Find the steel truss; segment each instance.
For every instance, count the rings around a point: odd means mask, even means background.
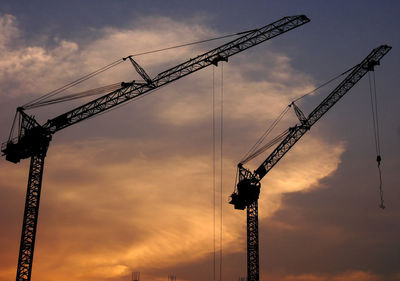
[[[40,199],[45,156],[47,151],[48,146],[44,146],[38,154],[31,157],[30,167],[27,190],[24,214],[19,254],[16,279],[18,281],[30,280],[32,267],[36,233]]]
[[[247,273],[248,277],[247,281],[259,281],[259,250],[258,227],[258,200],[254,201],[254,202],[247,206]]]
[[[154,78],[146,84],[141,84],[131,83],[113,92],[88,103],[48,121],[43,127],[53,133],[66,127],[81,121],[99,113],[107,110],[127,101],[142,95],[151,91],[206,67],[212,65],[217,65],[219,61],[228,61],[229,57],[300,26],[310,21],[307,17],[303,15],[293,16],[285,17],[273,23],[252,31],[239,38],[207,52],[165,71],[160,73]]]

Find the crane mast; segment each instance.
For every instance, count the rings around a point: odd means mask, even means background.
[[[146,73],[143,68],[130,57],[123,59],[130,59],[137,72],[141,75],[145,82],[140,84],[134,81],[127,83],[122,83],[121,88],[49,120],[41,126],[32,116],[27,115],[22,107],[17,109],[17,114],[20,119],[17,138],[11,139],[1,145],[1,151],[8,161],[16,163],[23,159],[31,158],[21,238],[16,281],[31,280],[32,266],[41,191],[44,161],[53,134],[58,131],[117,106],[179,79],[199,70],[211,65],[217,66],[219,61],[228,61],[229,57],[300,26],[310,21],[306,16],[302,15],[283,17],[283,18],[261,28],[246,32],[243,36],[160,73],[152,79]]]
[[[390,51],[391,47],[387,45],[381,45],[373,50],[360,64],[356,65],[350,73],[306,118],[299,108],[293,102],[292,104],[299,119],[300,123],[290,128],[288,134],[259,167],[253,173],[247,169],[240,163],[238,164],[239,178],[236,190],[231,196],[232,200],[230,202],[237,209],[243,210],[247,207],[247,245],[248,281],[259,281],[258,224],[258,200],[261,186],[260,181],[313,125],[330,109],[368,72],[374,70],[374,66],[379,65],[382,58]]]

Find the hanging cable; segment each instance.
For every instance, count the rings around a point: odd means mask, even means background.
[[[369,87],[370,91],[371,109],[373,125],[374,143],[375,141],[376,158],[378,170],[379,178],[380,205],[378,206],[382,209],[385,209],[384,201],[383,197],[382,178],[381,162],[382,158],[381,159],[380,142],[379,124],[378,115],[378,105],[376,89],[375,71],[370,71],[369,74]]]
[[[377,156],[380,156],[379,132],[378,116],[377,109],[377,98],[376,94],[375,77],[375,73],[373,72],[369,72],[369,85],[370,91],[371,109],[373,121],[373,132],[374,136],[375,148]],[[372,74],[373,78],[370,78]]]
[[[224,99],[223,68],[223,62],[221,62],[221,103],[220,124],[220,281],[222,281],[222,263],[223,259],[222,257],[223,251],[223,247],[222,243],[223,233],[222,234],[223,228],[223,202],[222,198],[223,190],[223,132],[224,118],[223,120],[224,114]]]
[[[216,144],[215,129],[215,69],[216,68],[212,67],[212,154],[213,186],[213,281],[216,281],[216,164],[216,157],[215,148]]]

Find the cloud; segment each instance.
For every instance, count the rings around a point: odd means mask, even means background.
[[[6,94],[11,97],[17,95],[30,95],[40,93],[44,93],[53,87],[56,87],[60,80],[65,79],[71,79],[73,69],[69,67],[70,59],[78,50],[78,44],[64,40],[59,40],[58,44],[54,47],[47,48],[39,46],[26,46],[21,37],[21,32],[19,32],[16,18],[11,15],[5,15],[0,20],[0,29],[2,35],[0,39],[0,50],[2,50],[0,57],[0,78],[3,95]]]
[[[8,95],[24,95],[32,97],[48,92],[108,64],[113,60],[119,59],[125,56],[159,48],[163,46],[172,46],[184,38],[189,42],[209,36],[214,36],[213,32],[202,25],[196,24],[190,26],[161,17],[157,18],[148,18],[137,23],[134,29],[119,29],[108,27],[98,31],[101,37],[84,45],[55,37],[53,46],[29,46],[21,40],[22,36],[18,29],[17,19],[11,15],[4,15],[0,21],[1,36],[0,41],[0,48],[2,52],[0,56],[0,80]],[[152,68],[168,63],[173,63],[188,57],[194,50],[187,47],[136,59],[149,71],[150,76],[154,76]],[[125,67],[92,80],[89,86],[94,87],[105,83],[120,82],[122,78],[129,78],[129,82],[134,77],[141,79],[135,72],[129,61],[125,61]]]
[[[19,31],[16,24],[16,19],[14,16],[10,15],[5,15],[1,17],[0,18],[0,31],[1,29],[0,38],[0,47],[2,51],[5,50],[10,47],[10,45],[17,37],[18,39]]]
[[[212,207],[211,170],[209,157],[194,152],[191,156],[175,156],[173,152],[150,160],[146,154],[128,153],[134,146],[136,151],[151,151],[155,147],[167,149],[168,145],[155,141],[144,144],[125,141],[91,140],[63,145],[54,145],[47,159],[45,182],[46,192],[42,201],[40,237],[38,243],[37,259],[47,266],[41,269],[51,273],[53,257],[45,253],[50,252],[58,257],[62,257],[57,268],[63,272],[67,272],[69,268],[74,268],[74,272],[85,272],[85,276],[76,276],[77,279],[93,277],[102,278],[126,274],[133,267],[148,271],[196,261],[212,252]],[[272,197],[278,205],[270,205],[271,198],[264,200],[270,193],[264,190],[260,203],[260,213],[264,216],[271,214],[278,208],[282,193],[308,189],[321,178],[330,174],[335,168],[335,164],[326,167],[323,171],[316,172],[317,162],[303,164],[305,171],[298,175],[294,165],[286,165],[291,171],[285,172],[289,179],[305,177],[310,181],[299,182],[289,190],[285,184],[279,184],[279,176],[270,180],[271,186],[277,183]],[[241,244],[236,243],[244,239],[244,214],[235,210],[224,201],[224,247],[226,254],[243,251]],[[340,148],[333,148],[331,154],[319,156],[321,162],[335,162],[340,154]],[[302,154],[319,145],[316,141],[303,151],[294,154],[294,159],[301,158]],[[224,177],[224,182],[231,182],[232,171]],[[224,199],[229,191],[225,189]]]
[[[264,216],[269,215],[274,211],[279,208],[281,200],[283,194],[295,192],[306,192],[321,187],[319,181],[332,175],[340,163],[340,157],[345,150],[344,143],[334,144],[330,144],[319,139],[308,136],[304,136],[302,140],[278,163],[262,181],[262,189],[260,197],[265,203],[275,205],[275,207],[262,213]]]
[[[280,275],[270,276],[266,276],[264,280],[268,281],[272,280],[293,281],[340,281],[344,280],[353,281],[381,281],[382,277],[369,272],[361,271],[351,271],[335,274],[314,274],[290,275],[278,276]]]

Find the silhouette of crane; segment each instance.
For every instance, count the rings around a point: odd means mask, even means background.
[[[258,201],[261,185],[260,181],[313,125],[331,108],[369,71],[373,71],[375,66],[380,64],[380,59],[390,51],[391,47],[386,45],[381,45],[373,50],[360,64],[356,65],[350,73],[306,118],[303,113],[293,101],[292,105],[300,123],[288,129],[282,136],[283,139],[260,166],[253,172],[243,167],[243,163],[238,163],[238,171],[239,179],[234,191],[231,196],[231,200],[229,203],[234,205],[234,208],[242,210],[247,209],[247,259],[248,281],[259,281],[259,251],[258,228]]]
[[[143,83],[134,82],[121,83],[121,87],[105,95],[54,118],[41,125],[33,117],[25,113],[23,107],[18,107],[16,115],[19,121],[17,138],[11,138],[2,144],[1,151],[8,161],[16,163],[23,159],[31,158],[21,238],[16,281],[31,280],[31,274],[38,217],[44,162],[49,145],[53,134],[65,128],[102,113],[130,100],[134,99],[206,67],[212,65],[217,66],[219,61],[228,61],[229,57],[300,26],[311,21],[303,15],[284,17],[283,18],[261,28],[238,34],[242,36],[227,43],[160,73],[152,79],[136,61],[130,56],[123,59],[125,60],[129,58],[137,72],[144,79]]]

